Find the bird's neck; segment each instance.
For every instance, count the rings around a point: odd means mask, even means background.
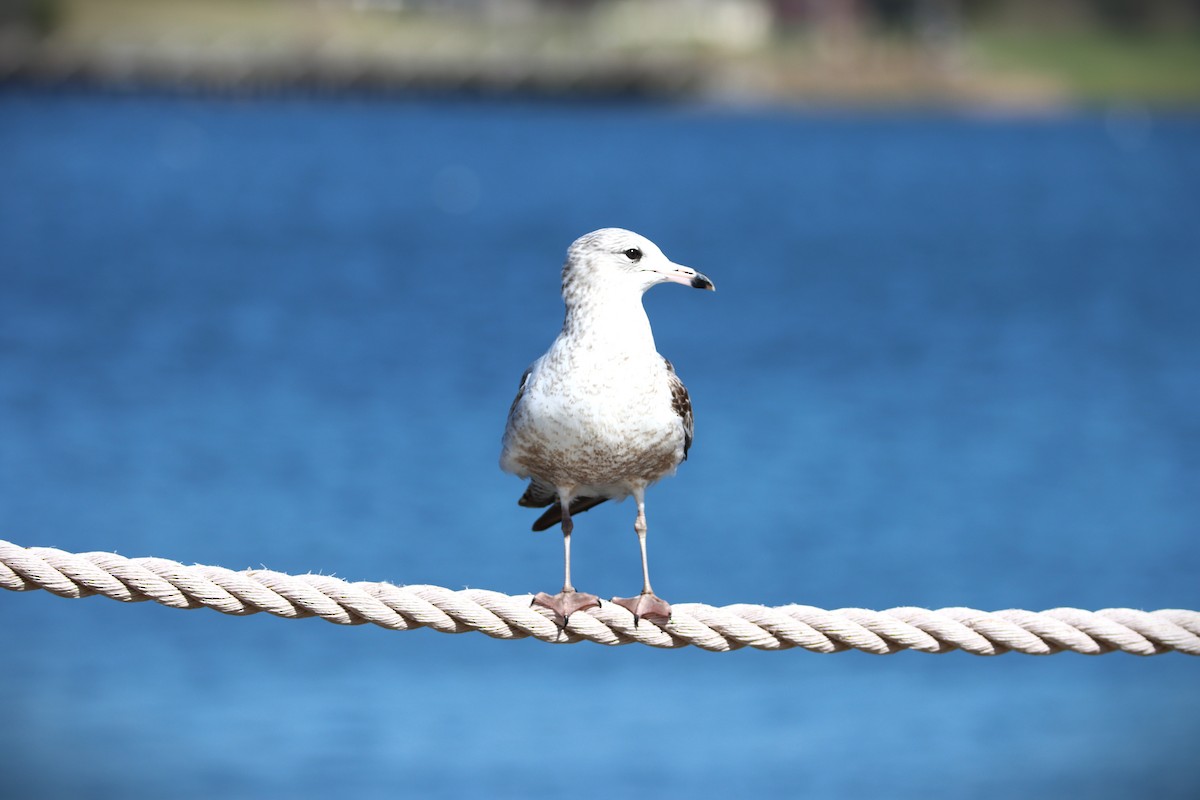
[[[562,337],[587,346],[595,346],[611,353],[655,353],[655,345],[649,321],[643,306],[641,292],[629,291],[628,286],[609,289],[602,287],[589,287],[584,291],[576,291],[564,297],[566,308]]]

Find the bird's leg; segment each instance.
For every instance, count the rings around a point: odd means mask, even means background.
[[[629,610],[634,615],[635,627],[642,617],[654,621],[659,620],[665,623],[670,620],[670,605],[654,594],[650,583],[646,545],[647,528],[644,505],[644,486],[634,490],[638,511],[634,526],[638,537],[641,554],[643,578],[643,588],[640,596],[628,598],[613,598],[613,602]]]
[[[561,528],[563,533],[564,549],[564,578],[563,593],[572,593],[575,591],[571,581],[570,556],[570,547],[571,535],[573,531],[573,521],[570,516],[569,503],[563,507],[563,517],[561,523]]]
[[[564,538],[564,584],[561,593],[552,596],[544,592],[537,593],[530,605],[538,605],[549,609],[554,613],[556,622],[561,628],[565,628],[571,615],[575,612],[601,605],[598,597],[589,593],[576,592],[571,582],[570,563],[570,539],[573,528],[573,522],[570,515],[571,492],[560,489],[559,493],[562,510],[562,520],[561,525]]]

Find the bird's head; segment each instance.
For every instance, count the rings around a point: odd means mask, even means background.
[[[631,231],[618,228],[605,228],[586,234],[575,241],[569,249],[563,269],[564,294],[569,287],[622,286],[640,293],[659,283],[674,282],[700,289],[715,290],[714,284],[703,274],[669,260],[653,242]]]

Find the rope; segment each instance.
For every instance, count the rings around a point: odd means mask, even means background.
[[[665,649],[692,645],[716,652],[750,647],[771,651],[798,647],[823,654],[853,649],[884,655],[907,649],[938,654],[958,649],[978,655],[995,655],[1010,651],[1044,656],[1066,650],[1093,655],[1119,650],[1142,656],[1173,651],[1200,656],[1200,611],[1166,609],[1149,612],[1120,608],[1091,611],[1063,607],[1037,612],[1013,609],[988,613],[968,608],[925,609],[905,606],[881,611],[852,608],[828,610],[798,604],[776,607],[742,604],[717,607],[695,603],[674,604],[670,623],[661,626],[644,621],[637,626],[628,610],[611,603],[572,615],[567,627],[560,631],[548,610],[530,607],[531,595],[514,596],[478,589],[453,590],[429,585],[400,586],[379,582],[348,582],[334,577],[312,574],[295,576],[268,570],[235,571],[217,566],[187,565],[160,558],[130,558],[102,552],[75,554],[52,548],[24,548],[0,539],[0,588],[16,591],[43,589],[69,599],[99,594],[123,602],[154,601],[173,608],[210,608],[225,614],[245,615],[263,612],[287,618],[317,617],[343,626],[370,623],[398,631],[426,627],[446,633],[478,631],[499,639],[535,638],[556,644],[587,640],[611,646],[638,642]]]

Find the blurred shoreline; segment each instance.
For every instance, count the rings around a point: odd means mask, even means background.
[[[0,84],[247,94],[292,90],[329,92],[568,98],[645,98],[736,105],[792,105],[846,107],[961,107],[1034,112],[1082,106],[1119,104],[1175,108],[1200,107],[1200,26],[1192,16],[1167,13],[1119,24],[1084,13],[1089,3],[1077,0],[1049,12],[1024,2],[992,3],[1009,11],[984,17],[969,13],[970,3],[941,0],[908,3],[826,2],[768,2],[764,0],[664,0],[656,3],[511,0],[438,4],[392,0],[4,0],[0,7]],[[888,18],[881,8],[909,8]]]

